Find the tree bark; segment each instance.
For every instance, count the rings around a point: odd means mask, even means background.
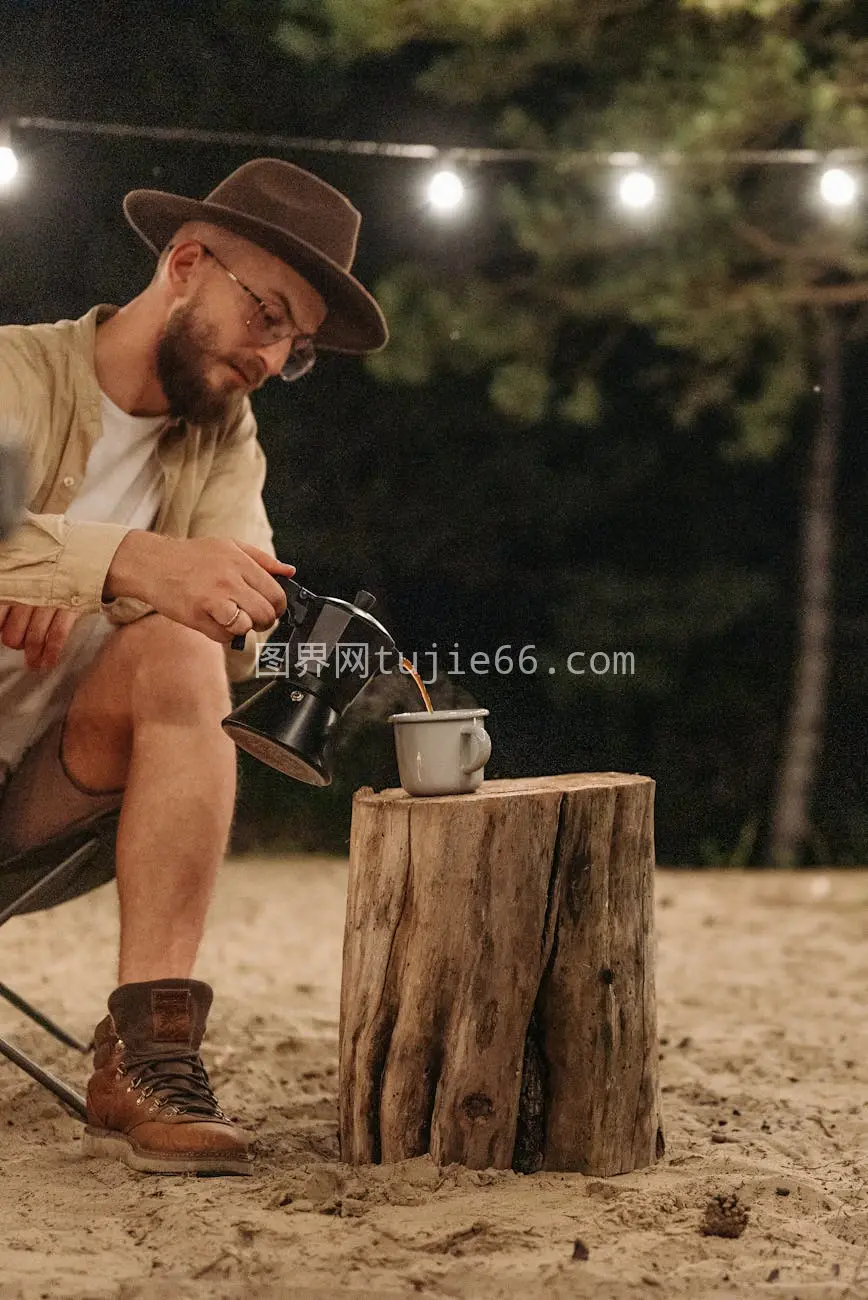
[[[777,786],[770,841],[770,858],[774,866],[790,867],[796,863],[810,829],[809,807],[824,726],[832,603],[835,475],[842,414],[842,348],[839,322],[827,311],[819,318],[818,349],[820,360],[820,408],[806,484],[803,509],[798,644],[791,704]]]
[[[350,1163],[391,1162],[429,1152],[438,1164],[458,1162],[474,1168],[558,1169],[607,1176],[650,1165],[662,1154],[653,951],[653,782],[647,778],[609,773],[487,781],[472,795],[412,799],[401,790],[359,790],[354,798],[340,1019],[340,1135],[342,1159]]]

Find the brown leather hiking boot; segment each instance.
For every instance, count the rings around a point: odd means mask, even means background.
[[[88,1121],[83,1138],[83,1155],[119,1159],[135,1170],[154,1173],[249,1174],[253,1172],[249,1135],[225,1118],[211,1089],[199,1051],[213,994],[208,983],[175,978],[122,985],[108,997],[109,1014],[95,1030],[94,1072],[87,1088]]]

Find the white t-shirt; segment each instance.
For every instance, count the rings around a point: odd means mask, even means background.
[[[164,478],[156,452],[159,435],[166,423],[167,416],[139,417],[128,415],[101,392],[102,434],[91,448],[82,487],[65,512],[68,519],[121,523],[137,529],[151,529],[159,508]],[[65,714],[77,683],[114,625],[100,612],[80,615],[71,631],[58,665],[47,673],[34,673],[27,668],[23,650],[13,650],[0,643],[0,682],[5,686],[15,684],[13,708],[0,715],[0,786],[7,771],[17,765],[26,750]]]
[[[101,392],[101,409],[103,434],[92,447],[81,489],[66,511],[66,517],[73,520],[122,523],[136,529],[150,529],[157,514],[162,490],[162,474],[156,455],[156,444],[160,432],[167,422],[167,416],[139,417],[127,414]]]

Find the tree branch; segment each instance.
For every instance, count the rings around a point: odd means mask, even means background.
[[[777,240],[766,231],[744,220],[736,220],[733,226],[734,232],[752,247],[772,260],[799,264],[805,263],[851,269],[845,254],[834,255],[829,251],[803,245],[786,244]]]
[[[730,297],[727,304],[732,307],[749,307],[759,305],[763,302],[796,306],[832,307],[868,303],[868,281],[859,281],[851,284],[833,285],[802,285],[771,292],[753,286]]]

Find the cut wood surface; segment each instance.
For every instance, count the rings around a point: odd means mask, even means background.
[[[340,1133],[342,1158],[349,1163],[392,1162],[429,1152],[438,1165],[456,1162],[475,1168],[574,1170],[603,1177],[647,1166],[662,1154],[653,944],[653,780],[615,772],[485,781],[474,794],[419,798],[398,790],[359,790],[354,797],[340,1012]]]

